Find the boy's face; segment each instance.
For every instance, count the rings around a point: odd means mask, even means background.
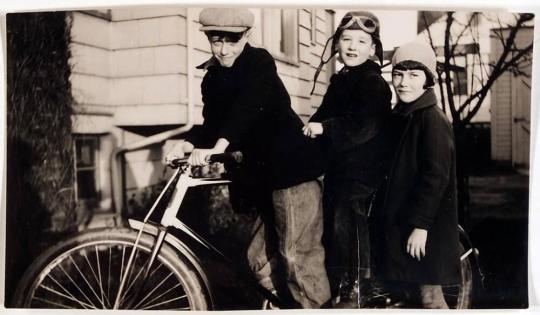
[[[209,34],[208,38],[213,56],[218,60],[221,66],[226,67],[232,67],[232,66],[237,58],[242,52],[248,40],[248,35],[246,31],[238,38],[237,34],[230,34],[236,36],[219,35],[215,35]]]
[[[346,66],[351,67],[357,66],[363,63],[375,53],[375,44],[373,43],[371,35],[362,30],[352,29],[345,29],[339,39],[337,47],[340,59]]]
[[[414,101],[420,97],[425,91],[424,87],[427,79],[424,70],[400,70],[394,69],[392,72],[392,83],[399,99],[405,103],[409,103]]]

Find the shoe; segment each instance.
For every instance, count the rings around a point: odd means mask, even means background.
[[[334,308],[339,309],[356,309],[360,308],[360,297],[359,282],[355,280],[352,285],[348,285],[340,287],[338,296],[335,300]]]
[[[263,301],[261,309],[264,310],[277,310],[281,309],[281,308],[273,303],[269,300],[265,298]],[[272,290],[271,293],[273,295],[276,297],[278,297],[277,291],[276,290]]]

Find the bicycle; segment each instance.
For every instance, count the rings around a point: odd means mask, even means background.
[[[43,253],[32,263],[23,276],[15,292],[15,306],[24,308],[128,309],[158,310],[211,310],[215,308],[211,284],[195,250],[189,244],[195,242],[229,262],[228,258],[208,241],[199,235],[178,218],[180,207],[190,187],[230,184],[231,180],[224,176],[212,178],[199,178],[192,176],[191,168],[184,159],[175,162],[177,168],[142,221],[128,219],[128,228],[108,228],[83,232],[54,246]],[[462,270],[461,285],[445,288],[448,304],[455,308],[470,308],[472,292],[472,262],[475,251],[469,242],[461,260]],[[279,297],[254,283],[254,287],[264,298],[261,309],[282,305]],[[157,224],[149,219],[171,187],[175,187],[166,207]],[[240,163],[242,158],[239,152],[211,155],[210,162],[229,162]],[[396,304],[388,298],[388,293],[376,293],[375,299],[385,298],[389,308]],[[181,231],[181,238],[171,234],[172,230]]]

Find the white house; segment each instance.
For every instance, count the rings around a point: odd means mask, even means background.
[[[163,132],[202,123],[202,102],[199,88],[204,72],[194,68],[210,57],[209,45],[197,22],[200,8],[170,7],[140,7],[72,12],[71,17],[72,91],[76,104],[76,114],[73,118],[77,166],[77,195],[81,204],[105,213],[114,208],[124,207],[127,198],[142,188],[155,184],[164,176],[163,157],[172,144],[160,142],[146,146]],[[251,9],[256,18],[251,41],[253,45],[266,47],[276,59],[279,73],[292,99],[292,107],[306,120],[320,103],[333,70],[330,64],[319,77],[314,94],[310,96],[314,70],[318,65],[324,46],[334,27],[334,11],[321,9],[266,9]],[[122,184],[116,181],[121,173],[125,179]],[[120,157],[116,161],[112,156]]]

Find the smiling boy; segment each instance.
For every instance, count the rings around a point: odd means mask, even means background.
[[[190,165],[205,165],[207,156],[226,151],[242,151],[244,158],[235,178],[235,184],[248,190],[250,197],[256,199],[260,216],[254,227],[253,236],[247,254],[249,265],[261,285],[284,300],[287,307],[318,308],[330,299],[328,280],[324,264],[324,250],[321,240],[323,228],[322,217],[321,185],[316,180],[323,173],[324,161],[321,149],[317,142],[302,135],[302,121],[291,107],[290,98],[277,72],[274,59],[265,49],[252,47],[248,42],[255,16],[247,9],[239,8],[214,8],[201,10],[199,20],[210,45],[212,57],[197,68],[207,70],[201,85],[204,121],[200,133],[189,137],[185,143],[173,149],[167,158],[182,157],[185,151],[193,150],[189,158]]]

